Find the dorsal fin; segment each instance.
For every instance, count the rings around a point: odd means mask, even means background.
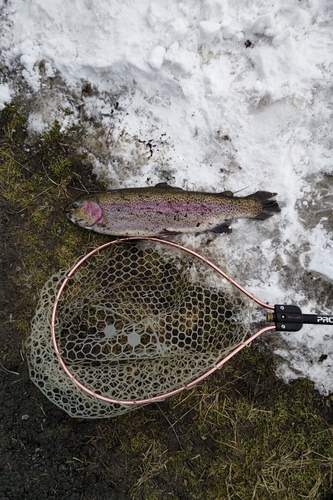
[[[216,193],[220,196],[232,197],[234,196],[233,192],[229,191],[223,191],[225,192]]]
[[[153,187],[160,188],[161,188],[173,190],[182,190],[182,188],[176,187],[171,186],[166,183],[168,182],[162,182],[157,184]]]

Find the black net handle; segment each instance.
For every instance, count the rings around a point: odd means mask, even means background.
[[[279,331],[288,331],[293,332],[298,331],[302,328],[303,324],[328,325],[333,325],[333,316],[329,315],[303,314],[301,310],[298,306],[282,305],[274,305],[274,312],[267,313],[267,322],[275,322],[276,330]]]

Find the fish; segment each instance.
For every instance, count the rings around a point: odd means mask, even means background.
[[[234,196],[232,192],[226,191],[220,193],[187,191],[177,187],[170,186],[166,183],[160,183],[152,187],[125,188],[93,193],[79,199],[67,207],[65,211],[68,218],[74,223],[84,228],[109,235],[120,236],[158,236],[185,233],[195,233],[209,231],[217,233],[231,233],[230,223],[233,219],[246,218],[264,220],[279,212],[280,208],[276,200],[272,199],[277,194],[264,191],[258,191],[253,194],[243,197]]]

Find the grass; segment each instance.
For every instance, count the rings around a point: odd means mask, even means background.
[[[254,354],[248,349],[229,365],[224,374],[217,375],[194,391],[171,400],[167,413],[173,429],[182,428],[182,432],[177,435],[180,449],[175,453],[166,453],[162,445],[163,440],[159,439],[155,445],[160,447],[161,461],[159,471],[156,463],[150,470],[152,477],[147,477],[146,470],[133,486],[132,498],[138,498],[138,487],[144,498],[159,499],[159,493],[155,491],[161,469],[165,469],[172,476],[181,475],[183,496],[170,494],[170,498],[207,499],[305,499],[309,500],[324,499],[324,492],[330,492],[332,487],[333,457],[332,426],[325,417],[324,400],[314,391],[311,383],[306,380],[298,380],[287,387],[274,379],[268,363],[254,348]],[[250,369],[252,382],[248,382],[245,374],[241,374],[241,367]],[[258,373],[255,364],[260,358],[260,373],[265,365],[265,374]],[[192,421],[188,430],[182,424],[182,420]],[[141,442],[141,455],[144,455],[145,443]],[[140,450],[137,442],[134,457]],[[195,439],[196,447],[192,444]]]
[[[147,477],[147,470],[138,478],[132,489],[132,498],[139,498],[139,491],[143,498],[156,499],[161,498],[158,491],[159,477],[167,472],[178,484],[178,493],[170,493],[170,498],[207,499],[305,499],[310,500],[330,498],[324,494],[331,492],[333,458],[332,425],[328,418],[327,401],[313,390],[312,383],[306,380],[298,380],[287,386],[276,380],[266,359],[255,348],[246,350],[225,367],[225,371],[214,376],[195,390],[172,399],[159,408],[166,419],[167,432],[176,433],[175,450],[166,453],[165,440],[152,433],[151,439],[155,440],[161,454],[160,469],[156,464],[150,469],[151,477]],[[147,445],[145,435],[140,444],[136,441],[136,449],[128,452],[132,457],[143,456]]]
[[[68,222],[64,216],[63,208],[72,200],[86,192],[85,183],[88,175],[90,179],[90,168],[84,164],[85,157],[80,151],[84,134],[81,128],[77,126],[62,130],[60,125],[56,120],[50,129],[41,136],[30,137],[27,131],[27,118],[19,101],[6,107],[1,116],[2,132],[0,142],[0,194],[5,203],[10,207],[11,214],[20,220],[16,234],[17,243],[25,248],[25,256],[22,263],[25,268],[31,270],[34,266],[38,267],[41,278],[36,281],[38,285],[47,277],[51,268],[69,264],[70,260],[77,257],[77,252],[87,241],[86,234]],[[103,185],[90,180],[90,189],[104,189]],[[93,234],[90,241],[94,241]]]
[[[276,379],[269,359],[255,345],[239,354],[220,371],[195,389],[159,404],[139,409],[120,418],[98,422],[90,428],[87,440],[94,449],[85,467],[100,467],[110,482],[125,478],[130,498],[149,500],[171,499],[180,500],[267,500],[329,500],[332,491],[333,457],[333,429],[332,398],[320,396],[309,381],[301,379],[287,385]],[[3,109],[0,118],[0,195],[2,214],[0,230],[3,236],[1,250],[3,277],[2,298],[16,296],[11,311],[11,319],[16,328],[16,336],[11,338],[12,346],[6,359],[7,367],[19,357],[20,346],[28,333],[39,291],[51,274],[66,267],[89,247],[102,243],[108,238],[83,230],[66,220],[63,210],[67,203],[88,191],[105,188],[91,174],[91,168],[82,153],[85,139],[84,127],[77,126],[63,129],[58,121],[44,134],[32,137],[26,128],[30,105],[19,100]],[[63,424],[69,434],[82,423],[70,420]],[[48,402],[40,395],[39,403],[47,408]],[[49,411],[55,411],[50,402]]]

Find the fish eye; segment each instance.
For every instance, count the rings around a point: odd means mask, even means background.
[[[73,204],[72,202],[71,208],[77,209],[78,207],[79,209],[79,205],[80,206],[78,202],[74,202]]]

